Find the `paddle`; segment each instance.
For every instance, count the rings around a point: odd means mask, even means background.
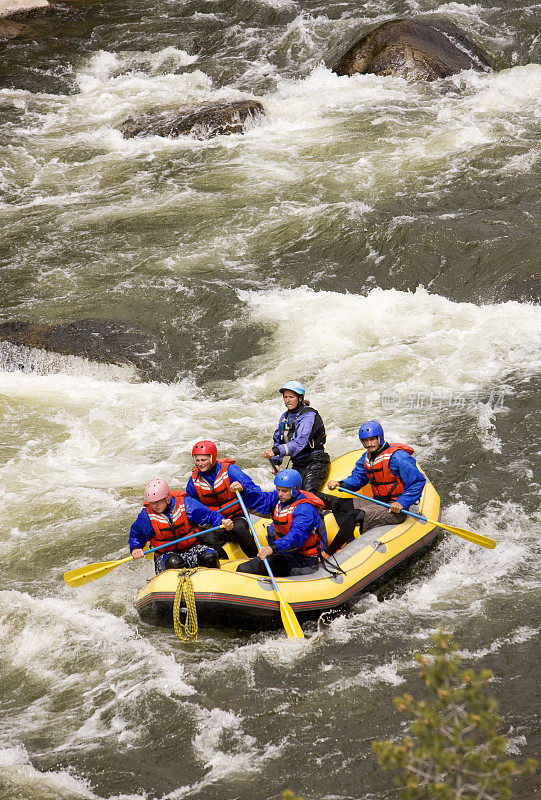
[[[446,525],[438,521],[433,520],[416,513],[402,509],[402,513],[406,514],[424,523],[431,523],[464,539],[488,549],[494,549],[497,543],[492,539],[471,531],[457,527]],[[366,500],[384,507],[391,508],[390,504],[384,502],[358,493],[342,487],[335,487],[340,491]]]
[[[137,560],[130,556],[120,560],[107,562],[99,562],[66,572],[63,577],[66,583],[72,587],[77,587],[101,578],[120,565],[132,560]],[[220,530],[222,526],[217,526],[212,528],[193,533],[178,539],[167,542],[161,545],[144,551],[145,556],[158,550],[194,537],[203,534],[215,531]]]
[[[292,608],[283,598],[277,584],[267,559],[265,557],[264,562],[272,584],[277,595],[280,605],[280,611],[283,624],[287,634],[288,638],[304,638],[303,632]],[[236,492],[238,500],[259,550],[262,546],[252,523],[245,505],[239,492]]]

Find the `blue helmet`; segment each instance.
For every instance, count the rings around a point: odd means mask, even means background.
[[[298,396],[304,397],[306,391],[304,386],[298,381],[292,380],[294,381],[288,381],[281,387],[279,391],[283,394],[285,390],[289,390],[295,392]]]
[[[369,420],[362,424],[359,430],[359,440],[378,436],[380,445],[381,447],[384,443],[385,439],[383,429],[380,423],[376,420]]]
[[[300,473],[294,469],[285,469],[278,472],[274,480],[274,486],[281,488],[291,488],[293,498],[299,493],[302,481]]]

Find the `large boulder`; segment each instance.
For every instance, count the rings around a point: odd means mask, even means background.
[[[372,73],[378,75],[400,77],[412,80],[435,80],[469,69],[488,72],[491,68],[487,56],[454,24],[439,20],[430,22],[415,19],[388,21],[371,30],[356,41],[332,69],[339,75],[347,75]]]
[[[0,324],[0,342],[8,342],[18,347],[31,348],[68,356],[78,356],[92,361],[119,365],[128,364],[135,366],[143,378],[155,379],[160,375],[162,366],[170,360],[168,353],[163,353],[154,338],[134,326],[110,320],[87,320],[57,325],[47,325],[25,322],[13,322]],[[10,367],[17,366],[16,354],[3,351],[5,357],[9,357]],[[24,370],[24,363],[18,367]]]
[[[121,132],[125,138],[152,136],[175,137],[182,135],[190,135],[195,138],[206,139],[221,134],[243,133],[248,124],[257,121],[265,114],[264,106],[260,102],[253,100],[242,100],[228,103],[215,104],[194,108],[171,111],[153,112],[126,120],[121,127]]]

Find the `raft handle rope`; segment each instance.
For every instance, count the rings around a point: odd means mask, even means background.
[[[317,543],[318,559],[321,567],[335,579],[340,573],[345,576],[348,574],[343,570],[338,562],[335,554],[329,554],[328,560],[324,558],[319,538]],[[332,559],[332,565],[336,569],[331,569],[331,565],[327,562]]]
[[[180,641],[184,642],[197,641],[198,633],[198,622],[193,583],[191,577],[197,570],[197,567],[190,569],[180,569],[178,575],[178,582],[173,605],[173,620],[175,633]],[[181,623],[180,616],[181,601],[183,596],[185,597],[186,609],[187,613],[185,623]]]

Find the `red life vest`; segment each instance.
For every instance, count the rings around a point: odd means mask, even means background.
[[[150,539],[150,547],[156,547],[172,540],[186,536],[193,532],[198,532],[200,528],[190,523],[186,513],[184,499],[186,495],[185,491],[171,491],[171,497],[175,499],[175,504],[170,520],[165,514],[154,512],[146,501],[144,505],[153,529],[153,534]],[[172,546],[170,551],[181,551],[190,547],[199,540],[195,537],[191,538]]]
[[[389,466],[389,461],[393,453],[399,450],[403,450],[411,455],[414,451],[411,446],[399,443],[391,443],[383,450],[376,455],[373,462],[370,462],[367,452],[364,462],[364,468],[370,484],[372,488],[374,498],[387,502],[392,502],[398,498],[404,491],[404,486],[399,476],[395,475],[391,470]]]
[[[294,508],[304,503],[308,503],[318,508],[324,508],[325,504],[320,498],[310,492],[302,490],[296,500],[282,509],[279,501],[273,511],[273,520],[276,536],[279,540],[289,532],[292,524]],[[319,548],[319,529],[314,529],[309,535],[303,544],[298,550],[298,553],[304,556],[317,556]]]
[[[205,479],[204,474],[196,466],[192,472],[192,479],[198,498],[201,503],[215,511],[219,510],[221,506],[237,499],[236,494],[231,490],[230,486],[231,482],[228,473],[228,467],[236,462],[234,459],[228,458],[218,462],[220,467],[213,486]],[[242,513],[238,503],[222,513],[224,517],[233,518]]]

